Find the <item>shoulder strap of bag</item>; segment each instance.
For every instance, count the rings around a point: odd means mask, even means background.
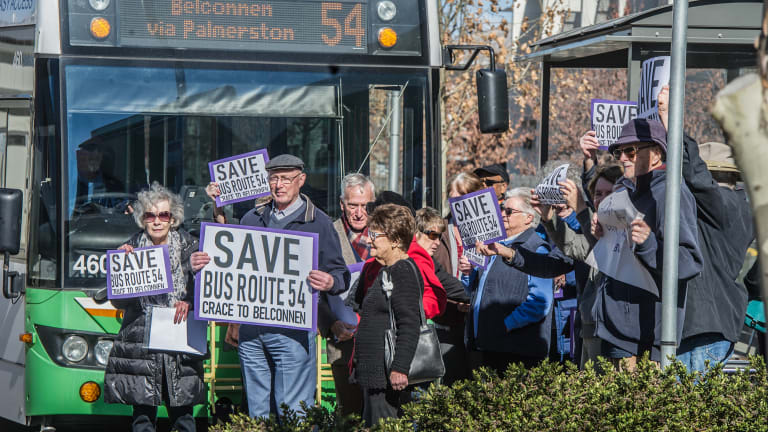
[[[393,284],[387,270],[383,268],[382,273],[382,287],[387,303],[390,319],[390,328],[395,329],[395,319],[391,304],[391,295],[393,287]],[[426,324],[426,319],[423,304],[424,283],[420,273],[413,262],[409,259],[405,259],[413,271],[420,286],[419,302],[420,316],[420,325]]]

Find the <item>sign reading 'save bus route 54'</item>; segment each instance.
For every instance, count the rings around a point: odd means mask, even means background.
[[[120,46],[249,49],[272,50],[317,53],[367,53],[368,5],[362,2],[347,1],[325,2],[306,0],[277,0],[265,1],[243,0],[174,0],[155,4],[152,8],[142,7],[142,0],[123,0],[118,3],[120,21],[118,38]]]

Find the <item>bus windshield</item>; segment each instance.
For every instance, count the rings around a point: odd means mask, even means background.
[[[339,188],[341,176],[362,166],[369,145],[389,115],[375,103],[378,89],[402,91],[407,87],[411,98],[403,98],[405,108],[417,114],[409,117],[407,135],[421,143],[403,151],[422,153],[425,136],[423,124],[426,73],[379,74],[359,71],[319,71],[216,69],[203,67],[70,64],[64,67],[66,103],[66,177],[62,180],[65,228],[64,287],[103,287],[105,272],[105,252],[119,246],[140,229],[133,217],[131,205],[138,192],[157,182],[180,194],[186,207],[183,228],[196,235],[201,222],[211,220],[214,203],[204,193],[209,178],[208,161],[266,148],[270,157],[287,152],[304,159],[308,176],[302,192],[332,217],[338,216]],[[379,152],[373,152],[363,171],[367,174],[386,165],[388,143],[383,143]],[[236,222],[255,202],[246,201],[225,208],[229,220]],[[356,119],[348,113],[363,103],[368,118],[357,119],[357,127],[369,129],[358,135],[348,123]],[[344,141],[345,128],[350,137]]]

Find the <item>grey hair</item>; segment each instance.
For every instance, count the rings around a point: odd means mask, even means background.
[[[373,195],[374,200],[376,193],[375,186],[371,180],[366,176],[362,174],[358,173],[350,173],[343,177],[341,183],[341,192],[340,196],[343,201],[347,198],[347,188],[358,187],[362,189],[369,187]]]
[[[540,217],[531,204],[531,193],[530,188],[520,187],[508,190],[505,196],[505,202],[512,198],[516,198],[522,203],[520,210],[534,217],[530,226],[537,227],[540,221]]]
[[[165,201],[169,203],[171,213],[173,220],[171,228],[175,229],[179,227],[184,219],[184,206],[181,197],[158,183],[154,181],[148,191],[144,190],[137,194],[137,199],[134,204],[133,216],[135,221],[140,228],[145,228],[143,221],[143,216],[145,212],[150,210],[155,205],[160,202]]]

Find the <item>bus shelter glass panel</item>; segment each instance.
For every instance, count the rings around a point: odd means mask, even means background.
[[[340,177],[354,169],[344,165],[343,112],[354,110],[359,99],[354,89],[375,85],[377,74],[254,70],[238,70],[100,65],[67,65],[65,69],[66,89],[66,180],[64,197],[65,239],[65,286],[101,286],[105,275],[105,251],[117,247],[139,230],[131,205],[140,191],[157,182],[180,194],[184,202],[185,218],[182,228],[197,235],[201,221],[210,221],[214,204],[204,192],[210,179],[207,162],[265,148],[271,156],[287,153],[302,157],[308,178],[301,192],[332,217],[338,217]],[[254,206],[254,201],[245,201],[224,208],[229,220],[235,223]],[[425,79],[410,76],[423,100]],[[345,106],[344,87],[350,88],[350,99]],[[422,123],[424,104],[420,101],[418,117]],[[366,150],[365,140],[353,144]],[[355,168],[364,162],[359,159],[352,161]]]

